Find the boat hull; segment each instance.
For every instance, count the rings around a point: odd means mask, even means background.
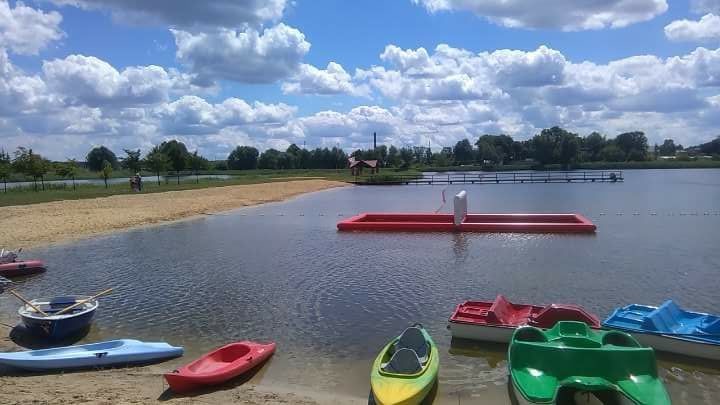
[[[46,269],[43,261],[36,260],[31,260],[27,261],[22,261],[0,264],[0,276],[5,277],[16,277],[44,272]]]
[[[716,360],[720,361],[720,345],[697,342],[686,339],[676,338],[663,335],[648,334],[635,332],[625,331],[630,334],[635,338],[644,346],[651,347],[658,351],[703,359]]]
[[[59,340],[77,333],[88,328],[91,323],[95,313],[94,310],[74,317],[57,320],[45,320],[21,316],[22,320],[28,332],[35,336],[55,340]]]
[[[149,343],[132,340],[117,340],[90,344],[21,352],[5,353],[0,353],[0,364],[20,369],[35,371],[49,371],[113,366],[153,362],[183,355],[183,348],[170,346],[166,343]]]
[[[573,396],[573,401],[569,402],[563,402],[564,404],[577,405],[603,405],[603,402],[602,402],[593,396],[588,396],[583,394]],[[525,398],[517,387],[511,383],[513,396],[515,400],[513,403],[519,405],[528,405],[551,404],[547,402],[532,402]],[[613,400],[612,404],[617,405],[639,405],[624,396],[616,393],[612,393]]]
[[[450,329],[452,337],[472,340],[485,341],[506,344],[510,342],[512,335],[515,330],[515,327],[488,326],[478,325],[474,325],[463,323],[453,322],[449,322]]]
[[[207,386],[219,385],[248,372],[266,361],[275,351],[276,343],[262,344],[250,342],[238,342],[224,346],[173,372],[163,374],[172,391],[179,393],[186,393]],[[238,350],[242,350],[242,355],[236,355]]]

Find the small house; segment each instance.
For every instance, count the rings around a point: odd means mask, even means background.
[[[379,172],[378,160],[357,160],[352,156],[348,161],[349,167],[353,176],[358,176],[362,174],[364,169],[369,169],[371,174],[375,174]]]

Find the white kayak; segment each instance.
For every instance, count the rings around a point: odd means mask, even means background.
[[[135,340],[124,339],[81,345],[17,352],[0,353],[0,364],[7,366],[28,370],[57,370],[111,366],[150,362],[182,356],[183,352],[183,347],[175,347],[163,342],[153,343],[148,343]]]

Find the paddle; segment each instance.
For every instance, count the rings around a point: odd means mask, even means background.
[[[9,293],[10,293],[19,299],[27,305],[29,306],[37,312],[44,316],[48,316],[48,314],[46,313],[16,292],[14,290],[10,290]]]
[[[114,289],[110,288],[82,301],[77,302],[73,305],[69,306],[58,312],[54,314],[55,316],[64,314],[64,313],[68,312],[73,309],[84,304],[97,298],[104,295],[111,293]]]

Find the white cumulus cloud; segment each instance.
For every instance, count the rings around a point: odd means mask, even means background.
[[[668,39],[675,41],[689,41],[700,42],[716,40],[720,42],[720,15],[710,14],[706,14],[698,21],[687,20],[687,19],[673,21],[664,28],[665,34]]]
[[[413,3],[422,5],[431,12],[459,10],[472,12],[504,26],[510,27],[533,28],[560,29],[568,31],[622,27],[636,23],[649,20],[663,13],[669,8],[666,0],[608,0],[604,1],[590,0],[550,0],[539,3],[522,0],[412,0]]]
[[[176,57],[197,76],[197,83],[207,85],[219,79],[224,79],[247,83],[271,83],[290,76],[297,71],[303,58],[312,46],[306,41],[303,33],[282,23],[276,26],[265,29],[261,32],[251,28],[241,31],[230,29],[221,29],[208,32],[192,32],[180,30],[172,30],[177,47]]]
[[[167,99],[168,92],[172,84],[167,72],[160,66],[129,67],[120,72],[108,63],[95,57],[79,55],[71,55],[66,58],[43,62],[43,72],[49,86],[70,104],[83,104],[93,106],[108,104],[137,105],[158,103]]]
[[[720,0],[692,0],[691,3],[693,11],[699,14],[707,13],[711,13],[720,14]]]
[[[226,127],[249,125],[283,125],[292,118],[296,110],[294,107],[282,103],[276,104],[268,104],[256,102],[251,105],[241,99],[235,98],[229,98],[218,104],[212,104],[199,96],[184,96],[179,99],[156,108],[155,114],[160,120],[162,127],[170,134],[205,134],[216,133]]]
[[[369,89],[365,86],[356,86],[353,81],[353,77],[339,64],[335,62],[329,62],[325,70],[319,69],[311,65],[305,64],[301,65],[298,72],[288,81],[282,84],[282,89],[285,94],[303,94],[326,95],[344,94],[360,96],[367,96]]]
[[[0,46],[8,48],[17,54],[34,55],[54,41],[60,40],[66,34],[59,28],[63,17],[55,11],[47,12],[29,7],[20,1],[15,3],[15,7],[11,8],[8,0],[0,0]]]

